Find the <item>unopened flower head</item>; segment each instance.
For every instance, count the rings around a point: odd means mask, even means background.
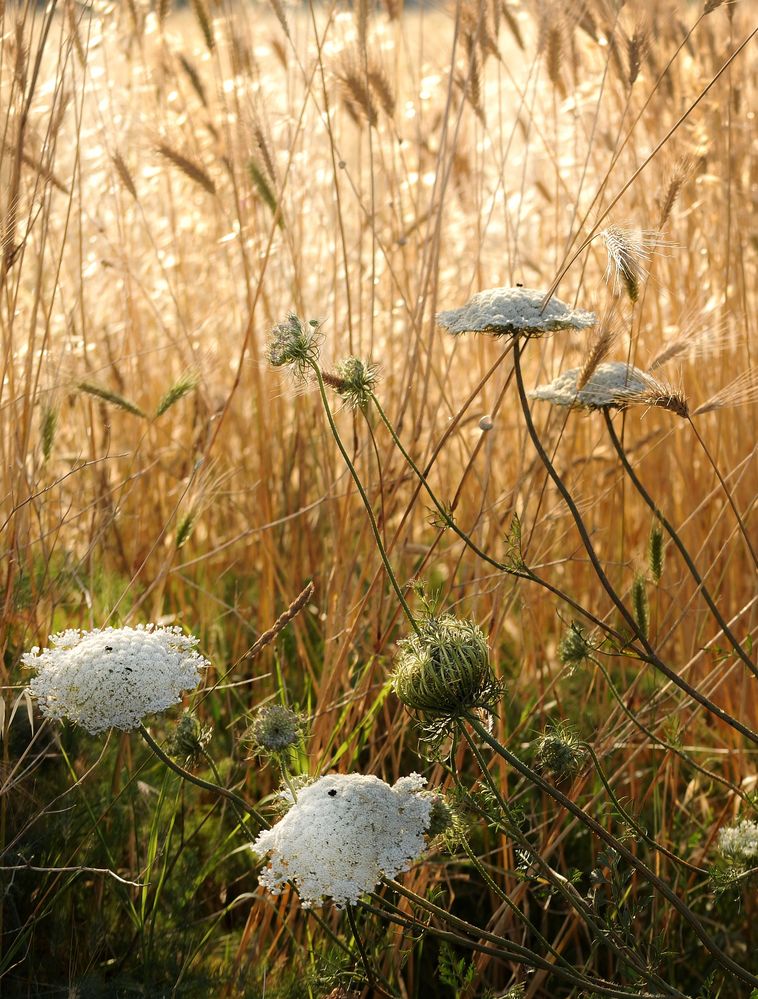
[[[283,705],[268,705],[259,709],[246,734],[246,738],[251,742],[254,750],[260,753],[274,755],[283,753],[300,743],[304,727],[303,719],[298,713]]]
[[[477,293],[463,307],[439,313],[436,317],[438,324],[454,335],[469,332],[483,332],[495,336],[520,334],[537,335],[564,330],[579,330],[591,327],[596,323],[596,314],[580,309],[575,309],[553,296],[542,311],[546,292],[517,286],[495,288]]]
[[[560,374],[550,383],[539,386],[530,393],[530,398],[546,401],[556,405],[574,408],[594,409],[615,408],[621,409],[631,405],[644,405],[667,409],[685,418],[688,412],[686,402],[681,395],[662,383],[646,372],[625,362],[612,361],[599,364],[581,389],[577,387],[582,368],[570,369]]]
[[[731,862],[749,867],[758,865],[758,822],[745,819],[733,826],[720,829],[718,847],[722,855]]]
[[[372,363],[353,356],[349,356],[340,362],[334,374],[323,373],[324,381],[332,387],[346,402],[352,409],[365,409],[369,406],[374,389],[378,380],[378,367]]]
[[[30,692],[38,701],[43,715],[55,719],[67,718],[94,734],[113,727],[128,731],[137,727],[145,716],[162,711],[180,701],[182,692],[197,687],[203,669],[210,664],[196,651],[197,637],[184,635],[179,627],[141,626],[99,629],[88,632],[73,629],[51,636],[48,649],[35,648],[21,658],[23,665],[38,670],[29,685]]]
[[[431,809],[427,833],[430,838],[442,835],[452,829],[456,823],[456,816],[453,809],[443,794],[436,792],[427,792],[428,796],[431,802]]]
[[[571,670],[581,666],[594,650],[583,630],[577,622],[572,622],[571,626],[559,644],[558,651],[560,662]]]
[[[491,707],[500,694],[500,687],[491,669],[487,641],[483,632],[476,624],[447,615],[431,617],[421,623],[419,633],[415,633],[400,642],[393,675],[393,685],[399,699],[410,709],[435,717],[456,718],[473,709]]]
[[[313,365],[318,362],[321,338],[320,323],[314,319],[304,324],[296,314],[290,313],[285,321],[275,326],[272,331],[268,349],[268,360],[274,367],[289,366],[298,379],[304,380]]]
[[[205,749],[212,737],[212,728],[208,726],[203,726],[192,712],[185,712],[180,719],[171,737],[168,748],[169,754],[176,759],[185,767],[192,767],[197,765],[202,759],[205,753]]]
[[[297,799],[285,816],[272,828],[260,833],[251,848],[259,855],[271,854],[269,866],[260,874],[259,882],[277,895],[289,880],[296,884],[303,906],[309,907],[330,898],[338,907],[357,902],[362,895],[373,890],[383,876],[392,877],[407,869],[423,850],[432,810],[432,799],[419,793],[427,781],[417,773],[401,779],[391,786],[374,776],[330,774],[299,790]]]
[[[576,735],[570,727],[563,723],[548,729],[537,739],[535,757],[539,767],[559,777],[573,777],[582,769],[586,755],[586,751],[580,744]]]

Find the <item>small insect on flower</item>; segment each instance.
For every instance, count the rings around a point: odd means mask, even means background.
[[[357,902],[362,895],[372,891],[383,876],[392,877],[407,869],[423,850],[431,821],[434,803],[431,797],[419,794],[427,780],[414,773],[390,786],[375,776],[332,774],[322,777],[298,792],[297,801],[274,827],[260,833],[252,845],[253,852],[261,856],[270,854],[270,865],[260,873],[259,882],[278,895],[289,880],[296,885],[304,908],[331,900],[339,907]]]
[[[468,332],[484,332],[496,337],[521,334],[536,336],[563,330],[579,330],[595,326],[596,314],[580,309],[574,309],[556,297],[551,298],[543,309],[543,303],[546,292],[517,286],[494,288],[477,293],[463,307],[439,313],[436,317],[438,324],[452,334],[457,335]]]
[[[38,671],[27,688],[38,701],[43,716],[58,720],[67,718],[94,734],[112,727],[127,730],[137,728],[145,716],[162,711],[180,701],[182,692],[196,688],[201,678],[201,670],[210,665],[196,650],[198,638],[184,635],[179,627],[160,627],[150,624],[133,627],[97,629],[86,633],[74,628],[50,637],[50,648],[42,650],[36,647],[22,657],[22,665]]]

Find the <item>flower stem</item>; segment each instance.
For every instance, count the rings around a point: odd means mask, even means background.
[[[696,689],[662,661],[640,629],[635,619],[613,588],[600,563],[578,509],[568,490],[552,464],[540,440],[533,423],[526,395],[520,363],[520,345],[517,339],[514,344],[514,364],[519,395],[528,433],[539,456],[562,497],[574,520],[576,527],[597,577],[607,594],[647,653],[647,661],[662,673],[667,679],[714,715],[758,746],[758,734],[729,714]]]
[[[409,622],[418,635],[420,629],[404,596],[391,565],[381,538],[371,505],[362,483],[342,441],[330,408],[321,371],[315,362],[311,366],[316,376],[323,407],[329,423],[331,431],[339,450],[364,504],[376,545],[383,562],[391,584]]]
[[[471,715],[465,718],[477,734],[498,755],[507,762],[521,775],[553,799],[582,822],[604,842],[616,851],[662,895],[692,928],[700,940],[721,966],[754,988],[758,988],[758,978],[743,968],[722,951],[705,930],[697,917],[663,881],[615,837],[578,805],[519,759],[490,734],[477,718]]]
[[[158,758],[168,767],[185,780],[202,788],[213,792],[226,798],[235,806],[235,810],[240,809],[255,818],[262,828],[266,828],[268,824],[256,809],[235,793],[219,784],[215,784],[197,776],[184,769],[167,755],[150,734],[144,724],[140,724],[139,731],[142,737]],[[217,771],[213,768],[216,775]]]

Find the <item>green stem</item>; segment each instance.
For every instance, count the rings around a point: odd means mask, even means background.
[[[754,988],[758,988],[758,978],[747,971],[725,954],[711,938],[695,915],[661,879],[599,823],[562,792],[550,784],[497,741],[475,716],[467,716],[466,720],[481,739],[489,745],[491,749],[525,778],[551,797],[582,822],[604,842],[618,853],[664,897],[692,928],[703,944],[722,966],[741,980]]]
[[[640,496],[670,536],[698,587],[715,620],[739,657],[757,677],[758,669],[737,640],[721,614],[687,550],[675,529],[662,512],[645,488],[629,461],[624,448],[616,433],[609,412],[604,408],[603,415],[612,444],[626,472]]]
[[[375,985],[374,977],[369,960],[356,923],[352,905],[347,903],[346,910],[347,918],[364,967],[369,987],[373,989]]]
[[[140,724],[139,731],[142,737],[159,759],[168,767],[185,780],[197,786],[225,797],[234,805],[255,818],[262,828],[266,828],[268,824],[256,809],[235,793],[220,784],[215,784],[197,776],[184,769],[168,756],[149,733],[144,724]]]
[[[714,715],[757,745],[758,735],[711,701],[676,673],[662,661],[640,629],[634,617],[621,600],[608,579],[600,563],[580,514],[575,503],[544,449],[533,423],[526,395],[520,363],[520,345],[517,338],[514,344],[514,363],[520,400],[530,438],[546,469],[561,495],[574,520],[578,532],[596,575],[609,597],[648,655],[647,661],[661,672],[671,682],[686,693]]]
[[[332,434],[364,504],[376,545],[381,557],[392,586],[409,622],[418,635],[420,629],[407,603],[388,558],[376,521],[371,505],[362,483],[343,443],[335,423],[328,400],[322,375],[318,365],[314,362],[311,366],[316,376],[323,407],[329,423]]]

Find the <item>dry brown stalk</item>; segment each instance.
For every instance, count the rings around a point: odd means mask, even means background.
[[[611,308],[605,315],[594,338],[577,379],[576,390],[581,390],[586,384],[599,365],[606,359],[616,338],[616,333],[613,323],[614,312]]]

